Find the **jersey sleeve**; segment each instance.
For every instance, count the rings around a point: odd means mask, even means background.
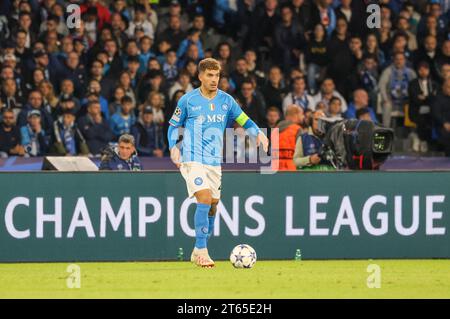
[[[249,118],[245,112],[243,112],[241,108],[234,99],[232,99],[230,111],[230,118],[232,119],[241,126],[249,133],[253,136],[257,136],[260,131],[260,129],[256,124],[256,123]]]
[[[187,98],[185,94],[184,96],[182,96],[178,102],[173,114],[170,120],[169,119],[169,124],[175,127],[177,127],[184,126],[187,116]]]
[[[230,119],[236,122],[241,126],[244,126],[247,121],[249,118],[242,110],[234,98],[232,98],[231,101],[230,113],[229,114]]]

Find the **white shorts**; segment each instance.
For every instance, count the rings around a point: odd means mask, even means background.
[[[212,199],[219,199],[221,191],[221,177],[222,175],[220,166],[215,166],[207,165],[196,162],[185,162],[181,164],[180,171],[182,175],[186,182],[189,197],[193,197],[196,192],[200,190],[207,189],[211,189]]]

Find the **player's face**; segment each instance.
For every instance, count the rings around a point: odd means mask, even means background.
[[[220,71],[218,70],[210,70],[208,69],[203,72],[199,72],[199,78],[202,84],[202,87],[206,90],[210,92],[215,91],[217,90],[220,76]]]
[[[135,147],[130,143],[126,143],[122,142],[121,144],[120,142],[118,146],[119,150],[119,154],[120,158],[124,160],[128,160],[131,157],[135,150]]]

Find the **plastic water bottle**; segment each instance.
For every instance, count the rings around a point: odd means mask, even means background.
[[[299,249],[297,249],[295,254],[295,258],[294,259],[298,261],[302,260],[301,250]]]
[[[179,248],[178,251],[177,255],[177,259],[180,261],[183,261],[184,259],[184,255],[183,248]]]

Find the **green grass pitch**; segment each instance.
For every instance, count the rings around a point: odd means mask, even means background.
[[[450,260],[373,260],[293,261],[258,261],[253,269],[234,269],[228,261],[217,262],[215,269],[202,269],[194,266],[188,262],[173,262],[77,263],[80,267],[81,288],[67,288],[68,263],[28,263],[0,264],[0,298],[184,298],[346,298],[450,298]],[[381,288],[367,288],[367,279],[370,274],[366,271],[369,264],[378,264],[381,270]]]

